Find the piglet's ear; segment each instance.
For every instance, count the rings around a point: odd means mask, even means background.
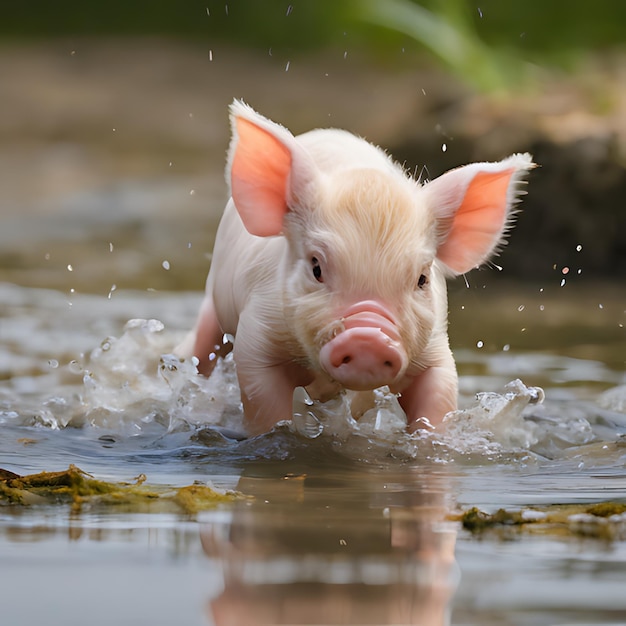
[[[520,195],[518,187],[523,175],[535,165],[530,154],[516,154],[500,162],[472,164],[452,170],[425,185],[424,190],[427,195],[427,201],[434,211],[438,222],[438,245],[437,258],[454,274],[465,273],[486,261],[502,243],[507,229],[510,225],[514,206]]]
[[[239,101],[234,101],[230,108],[232,134],[226,176],[230,183],[233,201],[245,227],[251,234],[264,237],[281,234],[283,226],[283,218],[288,211],[289,201],[298,195],[295,187],[304,185],[311,176],[313,167],[307,154],[288,130],[256,113],[253,109]]]

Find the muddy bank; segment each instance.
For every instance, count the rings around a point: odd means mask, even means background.
[[[298,132],[321,126],[345,127],[381,145],[418,174],[434,177],[445,169],[473,160],[498,159],[511,152],[531,150],[541,167],[533,172],[517,227],[499,261],[507,278],[542,279],[568,267],[574,276],[614,278],[626,277],[626,213],[623,200],[626,196],[626,90],[621,59],[610,59],[582,69],[577,76],[540,75],[534,92],[480,97],[417,58],[373,59],[356,50],[335,50],[290,58],[282,55],[151,39],[61,40],[41,43],[4,43],[0,48],[0,103],[0,249],[1,279],[18,282],[37,274],[40,286],[55,286],[71,264],[77,285],[90,290],[100,281],[129,287],[200,288],[215,223],[227,194],[222,172],[228,133],[226,106],[234,97],[243,98],[259,110]],[[198,269],[198,280],[186,279]],[[165,259],[173,271],[163,271]]]

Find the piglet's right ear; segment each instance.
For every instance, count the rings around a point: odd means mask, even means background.
[[[253,235],[265,237],[280,234],[283,228],[283,220],[289,209],[290,202],[299,197],[299,190],[312,178],[314,167],[309,156],[287,129],[261,116],[243,102],[234,101],[230,108],[232,135],[226,173],[230,183],[233,201],[246,229]]]

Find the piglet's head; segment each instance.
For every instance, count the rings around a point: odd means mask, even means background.
[[[230,107],[233,133],[227,169],[233,200],[246,229],[256,237],[285,236],[288,243],[287,267],[277,268],[277,280],[282,280],[282,300],[276,303],[295,338],[294,357],[349,389],[371,389],[384,385],[399,388],[403,380],[429,366],[446,330],[445,277],[465,273],[486,261],[498,248],[510,223],[521,176],[534,165],[529,154],[517,154],[497,163],[474,163],[451,171],[424,185],[414,180],[373,146],[343,131],[318,131],[313,145],[295,137],[287,130],[261,116],[237,101]],[[333,144],[332,150],[324,147],[325,136]]]

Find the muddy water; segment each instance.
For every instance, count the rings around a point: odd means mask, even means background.
[[[498,284],[482,273],[469,284],[451,285],[451,335],[460,369],[462,411],[450,418],[450,436],[407,437],[394,399],[381,393],[377,412],[356,425],[337,407],[312,407],[315,420],[301,418],[263,437],[240,441],[241,415],[232,363],[225,361],[208,382],[167,354],[192,322],[200,297],[197,292],[111,290],[105,275],[90,295],[69,287],[50,290],[3,283],[0,288],[2,338],[0,404],[0,467],[21,474],[77,466],[101,478],[127,482],[143,472],[153,484],[179,486],[199,481],[223,489],[236,489],[255,498],[196,516],[116,510],[71,512],[67,505],[0,507],[3,624],[82,624],[87,614],[92,624],[440,624],[626,624],[626,521],[607,540],[569,532],[515,533],[506,529],[476,537],[450,515],[474,506],[486,511],[626,499],[626,452],[621,439],[626,430],[623,324],[626,320],[621,290],[560,283],[529,287]]]

